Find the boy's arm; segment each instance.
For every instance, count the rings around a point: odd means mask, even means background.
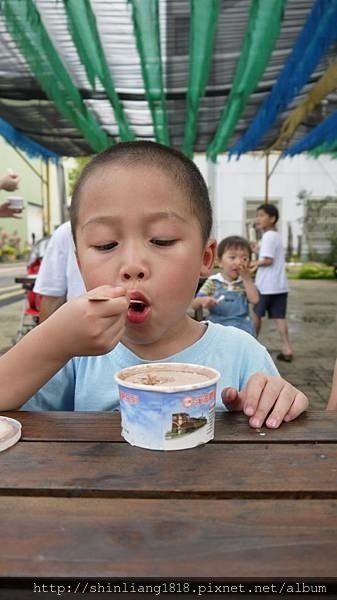
[[[244,267],[240,270],[240,274],[242,278],[247,298],[249,302],[253,304],[257,304],[260,298],[258,289],[257,288],[251,277],[251,273],[249,267]]]
[[[197,293],[190,306],[195,310],[202,308],[208,309],[209,308],[217,303],[213,296],[215,289],[214,283],[211,278],[207,278]]]
[[[201,296],[196,296],[193,300],[191,305],[194,310],[196,310],[200,308],[205,308],[207,309],[216,304],[217,304],[217,301],[211,296],[199,295]]]
[[[111,299],[98,302],[90,301],[90,295],[94,292],[67,302],[44,322],[29,332],[12,348],[0,358],[0,379],[2,386],[2,392],[0,402],[0,410],[14,410],[20,407],[61,368],[74,356],[106,354],[119,342],[124,332],[128,301],[122,288],[112,288],[108,285],[97,288],[104,296],[108,295]]]
[[[260,267],[265,267],[269,266],[273,264],[273,258],[269,257],[265,257],[254,261],[251,261],[250,268],[250,272],[253,273]]]
[[[248,301],[253,304],[257,304],[258,303],[260,298],[258,290],[253,281],[249,278],[249,279],[244,280],[244,285]]]
[[[260,428],[264,423],[267,427],[274,428],[278,428],[283,421],[289,422],[296,418],[308,408],[309,402],[305,395],[280,376],[272,376],[261,372],[252,375],[244,389],[240,391],[233,388],[227,388],[222,391],[222,400],[228,410],[237,411],[243,411],[249,418],[249,424],[255,428]]]

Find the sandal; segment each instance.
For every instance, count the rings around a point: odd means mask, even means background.
[[[290,354],[287,355],[281,352],[281,353],[278,354],[276,358],[281,361],[288,362],[292,362],[293,358],[293,356],[294,355]]]

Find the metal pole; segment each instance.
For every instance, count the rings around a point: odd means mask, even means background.
[[[47,229],[47,233],[51,235],[51,216],[50,205],[51,201],[50,194],[50,166],[49,159],[46,166],[47,179],[46,186],[47,209],[46,212]]]
[[[265,167],[265,203],[268,203],[269,199],[269,153],[267,152],[265,156],[266,156]]]
[[[207,162],[207,182],[209,193],[213,214],[213,230],[211,234],[215,239],[219,240],[221,236],[220,228],[220,218],[218,202],[217,195],[217,164],[209,159]]]
[[[43,223],[43,235],[48,235],[51,233],[50,228],[50,195],[49,174],[49,161],[43,164],[42,167],[44,171],[44,175],[45,175],[42,179],[42,193]]]

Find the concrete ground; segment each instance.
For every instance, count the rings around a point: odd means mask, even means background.
[[[283,376],[307,394],[310,400],[310,407],[314,409],[325,408],[328,398],[331,385],[333,368],[337,353],[337,280],[291,280],[288,309],[288,318],[290,337],[294,353],[294,359],[292,363],[277,362],[276,356],[280,349],[279,339],[273,322],[266,319],[263,320],[260,341],[267,347],[276,363],[282,376]],[[0,355],[11,346],[18,330],[22,308],[22,301],[0,307]]]
[[[325,408],[330,392],[334,364],[337,357],[337,280],[291,280],[287,314],[290,340],[293,348],[294,358],[293,363],[287,363],[276,360],[276,356],[280,350],[280,343],[276,329],[272,321],[264,319],[259,339],[269,350],[282,376],[306,393],[310,401],[310,407],[314,409]]]

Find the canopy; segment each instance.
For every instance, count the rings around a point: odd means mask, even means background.
[[[228,152],[237,156],[245,152],[278,148],[292,155],[298,151],[329,152],[336,156],[337,130],[321,124],[337,110],[337,25],[337,0],[0,0],[0,135],[32,156],[41,156],[45,159],[96,153],[119,140],[153,139],[180,149],[190,156],[197,152],[204,152],[215,162],[219,153]]]

